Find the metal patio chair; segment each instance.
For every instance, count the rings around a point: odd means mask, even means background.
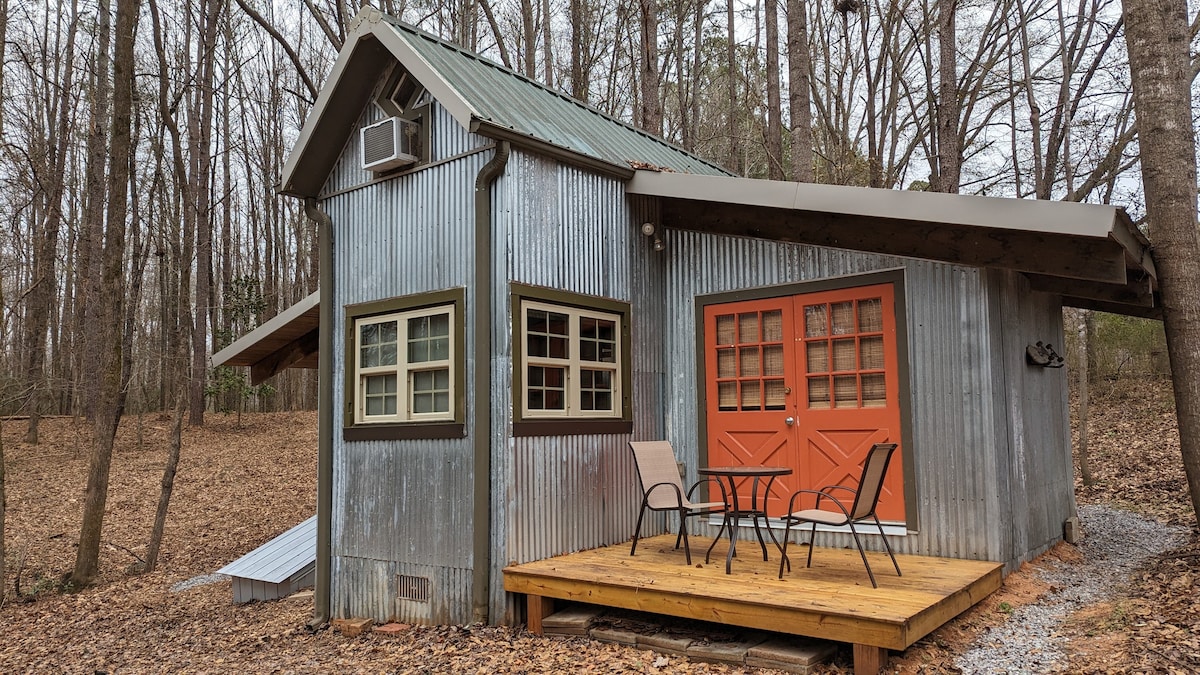
[[[700,516],[718,513],[725,514],[727,510],[727,500],[724,486],[716,479],[706,479],[696,483],[685,493],[673,450],[669,441],[637,441],[629,443],[636,465],[643,496],[633,537],[630,556],[635,554],[642,524],[646,511],[672,511],[678,513],[681,521],[675,547],[679,548],[681,541],[684,548],[686,563],[690,565],[691,561],[686,524],[686,518],[690,516]],[[721,502],[691,502],[692,497],[697,487],[706,482],[716,483],[721,492]],[[726,515],[717,534],[718,539],[729,523]]]
[[[873,587],[878,587],[854,524],[870,520],[877,526],[885,547],[895,567],[898,576],[903,576],[876,514],[876,509],[885,476],[893,453],[898,445],[893,443],[880,443],[871,448],[864,463],[858,490],[841,485],[829,485],[820,490],[797,490],[789,501],[788,514],[784,516],[785,528],[779,574],[782,579],[787,556],[787,547],[792,526],[810,522],[812,526],[806,567],[811,567],[812,553],[815,546],[816,524],[832,526],[849,526]],[[804,494],[814,494],[818,496],[814,509],[795,510],[796,500]],[[853,501],[849,509],[830,492],[843,489],[854,494]],[[838,510],[820,509],[822,499],[828,499]]]

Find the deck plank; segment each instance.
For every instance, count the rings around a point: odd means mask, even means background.
[[[789,547],[794,569],[778,580],[778,552],[771,549],[771,561],[763,562],[757,546],[739,541],[740,558],[735,558],[733,574],[724,574],[724,542],[717,543],[710,565],[694,554],[692,567],[683,563],[682,551],[673,550],[674,536],[666,535],[639,541],[639,555],[630,557],[628,545],[616,545],[514,566],[504,570],[504,586],[507,591],[683,617],[897,650],[903,650],[1001,586],[1001,563],[917,556],[897,556],[903,575],[898,578],[885,553],[867,553],[880,588],[872,588],[856,550],[816,548],[812,568],[805,568],[806,546]],[[693,550],[703,551],[711,540],[693,537]]]

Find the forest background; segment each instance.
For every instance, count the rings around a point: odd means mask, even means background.
[[[1120,4],[1110,0],[961,2],[669,0],[487,0],[384,2],[378,7],[665,138],[727,168],[751,177],[1118,204],[1143,217],[1131,88]],[[261,411],[315,407],[315,373],[285,372],[266,389],[250,389],[240,373],[206,367],[210,354],[316,289],[316,232],[299,202],[274,194],[280,167],[339,49],[356,8],[340,0],[270,3],[259,0],[153,0],[142,4],[135,28],[126,232],[123,385],[131,412],[169,409],[179,388],[187,388],[190,423],[201,424],[205,410],[248,405]],[[0,93],[0,285],[0,414],[29,415],[27,439],[36,442],[38,415],[88,413],[97,390],[100,355],[93,341],[112,158],[108,152],[114,41],[109,0],[62,3],[0,0]]]

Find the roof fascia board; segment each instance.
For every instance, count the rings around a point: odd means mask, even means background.
[[[1084,298],[1122,306],[1152,308],[1155,304],[1155,296],[1149,279],[1131,279],[1126,285],[1100,284],[1058,277],[1034,274],[1027,274],[1032,289],[1043,292],[1050,292],[1067,297]]]
[[[1071,296],[1062,296],[1062,302],[1064,306],[1148,319],[1162,321],[1162,306],[1148,307],[1111,303],[1090,298],[1082,298]]]
[[[757,206],[697,200],[665,199],[660,206],[662,224],[669,227],[767,239],[981,267],[993,267],[1023,272],[1082,279],[1095,282],[1124,285],[1128,278],[1124,251],[1108,238],[1087,238],[1015,229],[1000,231],[942,223]]]
[[[303,319],[304,315],[319,307],[319,291],[311,294],[237,340],[228,346],[212,355],[211,360],[212,367],[216,367],[229,364],[234,365],[253,365],[249,363],[241,364],[234,364],[230,363],[258,344],[286,326]]]
[[[430,93],[464,129],[470,130],[473,120],[481,116],[455,88],[451,85],[409,44],[408,39],[390,23],[384,20],[378,10],[363,10],[378,15],[373,24],[373,33],[411,75]]]
[[[627,193],[744,205],[821,212],[851,216],[1051,233],[1105,239],[1112,231],[1119,209],[1114,206],[882,189],[643,171],[638,171],[626,187]]]
[[[571,150],[490,122],[478,118],[471,124],[470,131],[497,141],[508,141],[515,145],[564,162],[622,180],[630,180],[636,173],[631,167],[625,167],[579,153]]]
[[[281,172],[281,192],[295,196],[304,196],[289,191],[295,174],[308,146],[313,139],[316,130],[325,114],[337,89],[337,85],[345,75],[355,51],[364,37],[373,31],[368,23],[352,23],[352,32],[347,37],[313,106],[304,122],[291,152],[286,159]]]

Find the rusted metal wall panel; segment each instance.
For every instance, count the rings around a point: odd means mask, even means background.
[[[421,566],[423,578],[432,578],[432,598],[415,606],[436,621],[470,621],[473,447],[469,438],[438,440],[382,441],[343,441],[345,305],[399,296],[470,286],[473,270],[474,180],[491,153],[477,153],[385,181],[370,184],[326,199],[323,205],[332,218],[335,244],[333,334],[339,348],[333,365],[334,455],[332,530],[333,580],[331,594],[335,615],[422,620],[410,613],[398,617],[395,576],[409,566]],[[447,118],[440,137],[468,134]],[[466,345],[473,344],[473,328],[467,311]],[[472,362],[464,357],[467,383],[471,381]],[[467,391],[468,412],[476,404],[471,389]],[[470,145],[466,139],[452,140],[456,147]]]
[[[514,620],[514,607],[502,591],[502,567],[509,562],[523,562],[626,540],[631,534],[640,497],[628,442],[632,438],[661,438],[662,342],[662,256],[653,252],[651,242],[640,234],[639,224],[654,217],[652,201],[626,199],[621,182],[522,152],[514,152],[497,188],[495,287],[493,310],[497,320],[493,374],[493,432],[494,548],[506,554],[494,561],[492,607],[505,607],[505,619]],[[631,302],[632,306],[631,345],[633,365],[634,434],[508,438],[512,423],[512,324],[508,280]],[[651,531],[662,531],[657,520],[650,525]]]
[[[904,267],[908,335],[908,388],[912,410],[910,455],[916,480],[916,531],[890,540],[897,551],[1016,562],[1059,535],[1071,488],[1068,444],[1064,465],[1062,437],[1066,419],[1065,381],[1061,373],[1029,372],[1023,364],[1024,341],[1036,333],[1061,342],[1061,319],[1053,297],[1030,294],[1017,274],[995,280],[984,270],[924,261],[692,232],[670,231],[668,241],[666,323],[666,436],[686,455],[688,480],[695,480],[701,444],[697,390],[702,386],[697,368],[695,298],[700,295]],[[848,534],[820,534],[820,544],[854,546]],[[1026,492],[1012,492],[1021,480]]]

